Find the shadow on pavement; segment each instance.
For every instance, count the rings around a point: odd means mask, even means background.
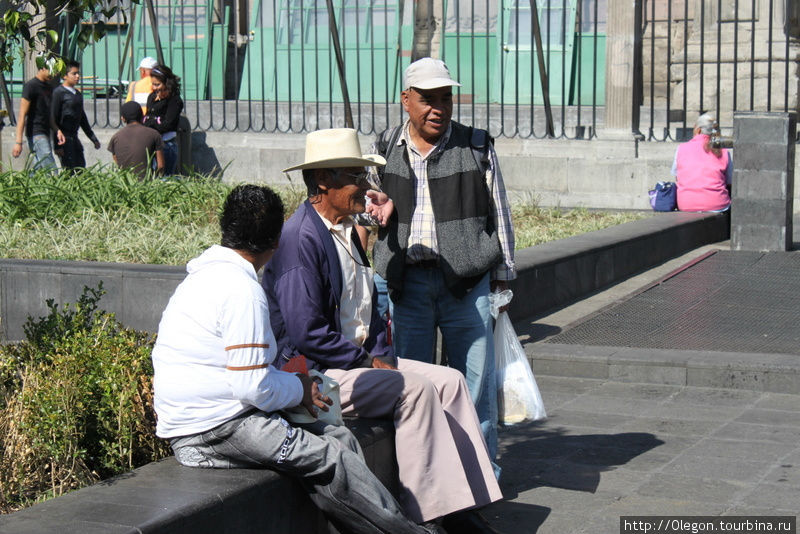
[[[564,430],[543,428],[543,423],[526,423],[500,429],[501,442],[499,464],[503,470],[501,485],[506,499],[516,498],[520,492],[539,487],[549,487],[594,493],[598,487],[601,473],[625,464],[634,458],[664,443],[649,433],[637,433],[567,435]]]
[[[510,501],[499,501],[482,510],[481,514],[501,533],[518,533],[531,534],[535,533],[551,513],[551,509],[547,507]]]
[[[554,336],[562,332],[562,328],[557,326],[541,323],[531,322],[526,324],[522,324],[519,322],[515,322],[514,326],[522,344],[524,345],[528,343],[537,342]]]

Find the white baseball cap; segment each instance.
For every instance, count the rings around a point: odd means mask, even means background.
[[[426,57],[418,60],[412,63],[405,69],[403,81],[403,88],[407,89],[412,87],[425,90],[451,86],[461,86],[460,83],[452,79],[447,66],[442,60]]]
[[[157,61],[153,58],[148,56],[149,57],[144,57],[141,61],[138,68],[152,69],[153,68],[157,65]]]

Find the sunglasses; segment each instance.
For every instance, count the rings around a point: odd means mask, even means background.
[[[366,171],[355,173],[349,173],[336,170],[331,170],[332,174],[337,178],[342,177],[347,179],[351,181],[356,185],[370,189],[375,187],[370,178],[370,173]]]

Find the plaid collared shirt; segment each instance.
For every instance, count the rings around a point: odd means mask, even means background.
[[[411,167],[415,177],[416,208],[412,216],[406,261],[412,263],[424,260],[436,259],[438,255],[438,247],[434,215],[427,180],[427,160],[445,147],[451,134],[450,126],[430,152],[424,155],[419,152],[412,142],[408,130],[410,121],[406,120],[402,132],[397,141],[397,147],[405,143]],[[514,251],[515,241],[510,209],[505,188],[494,148],[490,143],[488,148],[489,156],[489,167],[486,172],[487,187],[492,194],[492,214],[496,226],[503,256],[503,262],[493,269],[492,280],[510,280],[516,278],[516,271],[514,261]],[[373,144],[369,153],[377,153],[377,144]]]

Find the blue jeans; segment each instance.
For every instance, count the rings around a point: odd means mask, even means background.
[[[389,309],[390,305],[388,293],[388,288],[386,280],[376,273],[375,273],[373,278],[374,280],[375,290],[377,293],[377,310],[381,318],[384,318],[386,313]]]
[[[407,519],[390,493],[371,472],[363,460],[363,454],[357,440],[347,428],[317,422],[302,426],[293,426],[276,413],[270,414],[255,409],[203,433],[172,439],[171,444],[178,462],[189,467],[218,468],[241,468],[266,467],[296,479],[308,492],[311,499],[342,532],[374,533],[425,534],[426,530]],[[271,510],[264,513],[292,513],[287,510]]]
[[[177,163],[178,153],[177,142],[176,137],[168,141],[164,141],[164,148],[163,152],[164,158],[164,176],[169,176],[173,174]]]
[[[52,169],[56,169],[56,163],[53,154],[53,149],[51,140],[49,135],[37,134],[28,139],[28,145],[34,161],[33,169],[36,170],[43,168]]]
[[[432,269],[406,266],[402,295],[398,301],[391,300],[394,352],[399,357],[432,363],[434,358],[435,333],[437,325],[441,331],[450,366],[460,371],[464,374],[488,447],[490,459],[494,461],[497,450],[497,387],[495,373],[493,327],[488,298],[489,291],[489,272],[463,299],[457,299],[446,287],[442,271],[436,267]]]

